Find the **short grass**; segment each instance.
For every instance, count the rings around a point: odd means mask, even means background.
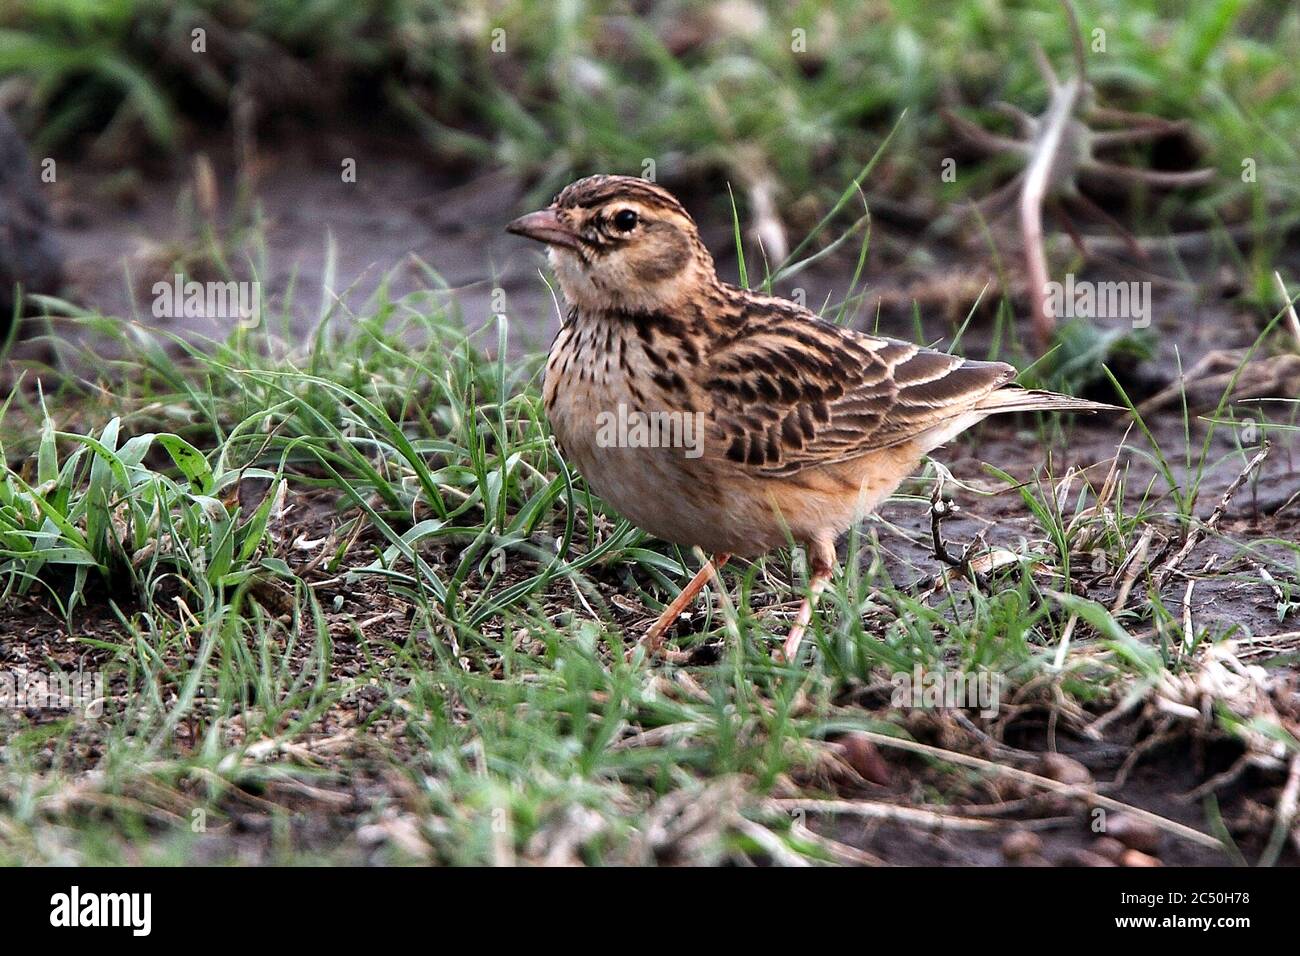
[[[726,570],[723,589],[701,603],[676,638],[692,657],[679,666],[625,653],[699,561],[628,527],[567,470],[545,426],[537,389],[539,361],[508,359],[508,320],[466,330],[434,294],[389,300],[383,290],[355,312],[335,302],[309,341],[291,348],[273,334],[276,320],[218,341],[188,343],[46,300],[122,360],[64,354],[72,375],[33,367],[4,407],[0,531],[5,667],[11,674],[100,673],[106,698],[86,710],[0,710],[0,862],[356,861],[843,862],[853,854],[770,801],[863,793],[836,740],[855,730],[915,741],[970,720],[888,706],[891,675],[923,671],[997,674],[1018,712],[1043,711],[1076,728],[1125,695],[1169,692],[1223,638],[1264,639],[1249,623],[1184,630],[1184,608],[1140,575],[1131,601],[1109,604],[1145,531],[1173,547],[1209,508],[1186,475],[1240,467],[1253,451],[1169,453],[1144,429],[1131,433],[1122,462],[1054,476],[1044,461],[966,478],[985,504],[1021,499],[1028,535],[971,551],[985,575],[980,587],[934,585],[946,569],[929,555],[926,528],[877,518],[853,534],[800,662],[782,666],[771,657],[805,583],[801,560],[786,551]],[[1213,535],[1230,552],[1222,573],[1275,584],[1279,621],[1294,613],[1300,588],[1300,546]],[[941,810],[999,777],[993,768],[952,774],[913,792],[913,802]],[[1295,752],[1283,724],[1248,724],[1226,703],[1217,730],[1241,740],[1263,732]],[[899,498],[912,514],[925,512],[938,472],[932,467]],[[1047,421],[1023,439],[1051,443]]]

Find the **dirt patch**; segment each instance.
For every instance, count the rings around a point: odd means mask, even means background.
[[[929,794],[933,816],[927,821],[858,820],[848,816],[815,819],[812,828],[841,843],[862,849],[888,863],[904,865],[946,865],[1098,866],[1117,865],[1122,848],[1134,849],[1166,866],[1226,866],[1236,859],[1232,854],[1195,843],[1175,833],[1135,823],[1134,814],[1097,807],[1087,796],[1067,797],[999,782],[994,773],[975,785],[946,769],[908,758],[886,755],[891,785],[844,792],[844,796],[911,807]],[[1066,755],[1095,778],[1087,785],[1113,799],[1198,831],[1206,830],[1207,801],[1212,801],[1242,855],[1255,860],[1268,840],[1272,806],[1280,791],[1280,780],[1273,775],[1249,772],[1205,797],[1195,795],[1208,776],[1229,769],[1241,753],[1228,741],[1209,746],[1185,739],[1169,743],[1128,772],[1118,787],[1111,782],[1134,747],[1149,739],[1149,729],[1136,725],[1117,729],[1116,737],[1132,739],[1124,744],[1061,739],[1059,752],[1047,749],[1042,727],[1028,722],[1007,736],[1023,747],[1011,763],[1037,771],[1057,753]],[[1300,861],[1292,848],[1279,861],[1287,866]],[[933,803],[934,793],[942,793],[944,804]],[[978,753],[981,747],[975,742],[968,750]]]

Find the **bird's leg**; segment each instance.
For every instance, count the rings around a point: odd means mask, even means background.
[[[707,561],[677,596],[665,609],[641,641],[651,655],[658,654],[667,631],[708,582],[729,559],[730,555],[722,552]]]
[[[793,624],[786,638],[778,659],[784,662],[793,662],[797,655],[804,635],[811,620],[812,613],[820,595],[829,584],[835,563],[835,553],[833,539],[823,539],[814,543],[809,552],[810,568],[809,593],[800,606]]]

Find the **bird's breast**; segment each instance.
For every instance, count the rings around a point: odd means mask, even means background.
[[[557,336],[548,359],[543,388],[545,409],[560,448],[596,492],[623,515],[655,535],[681,542],[685,530],[678,527],[686,496],[707,478],[711,465],[704,454],[708,421],[693,399],[692,385],[683,369],[656,354],[653,336],[648,342],[631,324],[574,319]]]

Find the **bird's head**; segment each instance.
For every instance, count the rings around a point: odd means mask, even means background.
[[[566,187],[547,208],[516,219],[507,226],[507,231],[546,243],[551,264],[567,301],[583,310],[665,311],[675,308],[702,288],[717,284],[713,260],[702,243],[695,222],[672,194],[654,183],[634,177],[599,175],[582,179]]]

